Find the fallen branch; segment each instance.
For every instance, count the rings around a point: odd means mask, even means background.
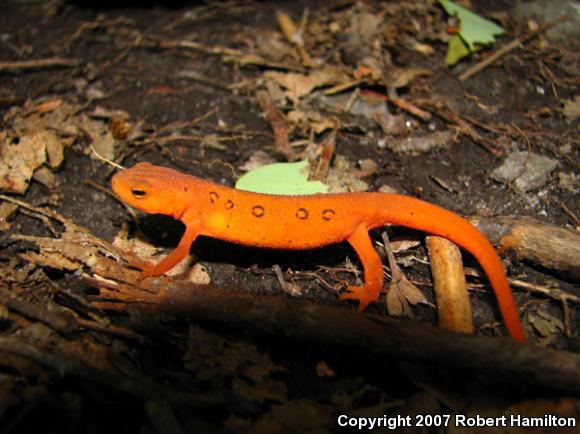
[[[0,337],[0,353],[16,355],[35,362],[41,365],[49,367],[61,375],[71,375],[88,381],[106,386],[129,394],[140,399],[160,400],[187,407],[204,408],[220,408],[226,406],[234,406],[238,407],[243,403],[235,402],[233,397],[223,393],[210,392],[190,393],[142,378],[133,378],[129,376],[120,374],[112,370],[91,365],[89,360],[79,360],[76,356],[56,347],[53,341],[43,340],[41,333],[35,335],[34,343],[15,337]]]
[[[110,306],[117,305],[118,310],[123,310],[129,306],[142,309],[156,315],[168,314],[202,323],[225,325],[235,329],[247,329],[278,338],[282,337],[289,340],[334,346],[351,351],[355,350],[381,357],[428,363],[480,373],[501,381],[509,381],[512,388],[539,389],[580,396],[580,356],[568,352],[546,349],[530,345],[521,345],[510,339],[480,336],[474,337],[419,323],[363,314],[345,309],[319,305],[310,301],[230,291],[171,279],[166,277],[151,279],[141,282],[147,290],[147,301],[143,303],[115,303],[115,294],[122,295],[124,286],[109,280],[103,281],[85,275],[85,279],[89,284],[109,287],[102,292]],[[128,285],[134,292],[139,289]],[[151,294],[157,289],[157,294]]]
[[[500,245],[500,251],[506,251],[511,250],[515,252],[519,259],[533,263],[547,269],[556,271],[580,281],[580,234],[549,224],[525,217],[501,217],[487,218],[477,217],[469,220],[476,226],[496,245]]]

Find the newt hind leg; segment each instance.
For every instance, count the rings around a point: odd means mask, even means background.
[[[347,239],[348,242],[353,248],[359,257],[364,270],[364,286],[348,286],[348,292],[340,296],[340,300],[359,300],[359,305],[358,310],[363,311],[372,302],[378,301],[383,282],[383,264],[370,239],[367,228],[361,224],[355,230]]]

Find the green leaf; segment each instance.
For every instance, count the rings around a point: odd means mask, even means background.
[[[319,181],[308,181],[308,161],[304,160],[296,163],[277,163],[266,165],[247,173],[238,179],[235,185],[237,189],[261,193],[284,195],[305,195],[319,193],[326,193],[329,187]]]
[[[450,40],[448,46],[445,61],[446,66],[452,66],[456,64],[459,60],[471,54],[471,52],[461,37],[456,33]]]
[[[460,29],[459,34],[471,51],[476,51],[476,45],[487,45],[494,42],[495,36],[503,34],[504,30],[499,26],[492,22],[483,18],[472,12],[448,0],[439,0],[439,2],[448,14],[457,17],[460,23]]]

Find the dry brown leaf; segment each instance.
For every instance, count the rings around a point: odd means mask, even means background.
[[[33,179],[51,190],[57,186],[57,179],[55,175],[48,168],[43,166],[34,172]]]
[[[100,120],[95,120],[83,114],[78,119],[78,127],[86,133],[91,140],[93,147],[100,156],[111,161],[115,158],[115,147],[116,141],[106,123]],[[91,158],[98,158],[91,153]]]
[[[8,221],[15,212],[17,210],[17,206],[14,204],[6,202],[2,202],[0,205],[0,231],[6,231],[10,229],[11,225],[12,224]]]
[[[400,240],[396,241],[391,241],[390,244],[392,249],[394,253],[402,252],[415,248],[421,245],[421,242],[417,240]]]
[[[431,70],[422,68],[409,68],[405,69],[398,69],[392,72],[391,76],[393,79],[392,83],[386,83],[391,87],[396,89],[408,86],[412,81],[421,76],[429,76],[432,74]]]
[[[369,176],[378,172],[380,168],[379,167],[378,163],[371,159],[364,159],[359,161],[359,169],[358,176],[361,177],[365,177]]]
[[[244,171],[251,171],[268,164],[271,164],[277,162],[274,158],[262,150],[257,150],[259,151],[255,151],[245,163],[239,167],[239,170]]]
[[[286,95],[295,105],[299,99],[309,94],[315,89],[324,86],[336,84],[347,80],[348,77],[339,70],[332,68],[326,68],[326,69],[314,71],[307,75],[294,72],[289,72],[267,71],[264,75],[266,78],[275,82],[286,89]]]
[[[569,122],[572,122],[580,117],[580,96],[575,96],[574,100],[565,100],[564,103],[563,113]]]
[[[286,281],[283,274],[281,269],[278,265],[274,265],[273,270],[276,276],[282,290],[287,294],[292,297],[298,297],[302,296],[304,292],[301,286],[291,281]]]
[[[416,155],[428,152],[437,149],[447,149],[452,145],[456,137],[456,132],[449,130],[438,131],[421,136],[413,136],[386,142],[386,145],[389,150],[398,154],[405,154]]]
[[[64,149],[75,141],[75,137],[79,133],[74,123],[74,119],[80,109],[80,106],[64,103],[62,99],[58,98],[38,103],[29,102],[22,107],[14,107],[9,110],[4,117],[5,121],[10,124],[14,132],[10,132],[10,136],[41,134],[44,141],[49,167],[54,168],[59,167],[64,159]]]
[[[41,114],[49,112],[54,110],[62,106],[63,102],[62,98],[54,98],[39,103],[31,108],[31,112],[33,111]]]
[[[325,378],[331,378],[335,376],[336,374],[334,370],[323,360],[322,360],[317,363],[315,370],[318,377]]]
[[[579,187],[580,181],[580,175],[577,175],[573,172],[558,172],[559,183],[559,187],[563,188],[571,192],[577,192]]]
[[[74,135],[77,133],[77,129],[72,122],[72,118],[76,116],[82,108],[81,106],[67,103],[58,104],[54,103],[54,107],[49,107],[52,109],[42,113],[37,110],[39,106],[34,103],[30,102],[21,107],[13,107],[8,111],[4,117],[5,121],[11,125],[13,129],[21,133],[33,130],[55,130]]]
[[[55,168],[59,167],[62,163],[64,159],[64,148],[72,143],[72,140],[68,139],[62,139],[52,132],[53,131],[43,130],[45,140],[47,157],[48,157],[48,162],[51,168]]]
[[[318,120],[310,120],[309,125],[312,129],[317,135],[329,130],[336,130],[340,129],[340,122],[337,118],[333,117],[331,118],[327,117],[323,117]]]
[[[426,298],[420,290],[412,283],[408,280],[396,262],[390,242],[386,233],[382,234],[385,249],[386,251],[392,278],[387,291],[386,301],[387,309],[390,315],[404,316],[412,318],[415,317],[409,304],[414,305],[427,302]]]
[[[256,52],[265,59],[267,59],[276,62],[282,62],[284,58],[290,55],[291,47],[280,39],[278,33],[275,34],[270,33],[266,34],[257,34],[254,42],[256,45]]]
[[[562,320],[548,312],[543,310],[539,310],[541,311],[531,312],[528,316],[528,321],[534,328],[542,337],[547,337],[555,335],[564,330],[564,326]]]
[[[396,280],[393,279],[389,285],[387,292],[386,300],[387,310],[390,315],[403,316],[413,318],[414,316],[410,305],[415,305],[419,303],[426,303],[427,300],[421,291],[412,283],[401,272],[401,276]]]
[[[46,132],[38,132],[28,135],[23,135],[18,138],[14,138],[6,137],[0,144],[0,188],[6,191],[20,194],[24,194],[28,188],[29,182],[35,170],[44,163],[46,156]]]
[[[328,175],[324,181],[329,187],[329,192],[333,193],[350,192],[356,192],[367,191],[369,186],[366,182],[360,179],[360,172],[357,170],[352,168],[353,164],[348,159],[341,155],[335,155],[333,166],[329,168]]]
[[[390,194],[399,194],[400,192],[395,188],[389,185],[386,185],[384,184],[379,187],[378,191],[383,193]]]
[[[154,245],[138,237],[128,238],[127,229],[123,227],[114,239],[112,244],[120,250],[131,254],[141,262],[149,264],[158,263],[170,253],[170,251],[161,254],[157,254],[158,250]],[[199,284],[209,284],[211,279],[205,267],[198,263],[192,264],[195,260],[193,256],[189,255],[174,267],[164,274],[173,277],[179,276],[180,279],[187,280]]]

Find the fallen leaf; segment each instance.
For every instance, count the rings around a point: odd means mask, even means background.
[[[336,374],[334,370],[323,360],[317,363],[316,366],[315,370],[318,377],[325,378],[331,378],[335,376]]]
[[[148,264],[157,263],[169,255],[170,251],[158,254],[158,250],[154,245],[139,237],[128,237],[127,229],[125,226],[115,237],[112,244],[120,250],[124,252],[129,252],[140,262]],[[190,281],[197,284],[209,284],[211,281],[209,274],[203,265],[196,263],[192,266],[195,260],[193,256],[189,255],[165,274],[173,277],[178,276],[182,279]]]
[[[98,154],[102,157],[109,160],[114,160],[115,156],[115,147],[116,141],[111,131],[104,121],[91,119],[89,116],[83,114],[79,117],[77,125],[82,130],[88,135],[91,140],[91,144]],[[91,158],[98,158],[91,153]]]
[[[420,136],[411,136],[386,142],[386,147],[393,152],[400,154],[404,154],[417,155],[438,149],[446,149],[450,147],[456,138],[456,132],[449,130],[438,131]]]
[[[6,231],[10,229],[11,225],[9,220],[18,208],[16,205],[8,202],[2,202],[0,205],[0,231]]]
[[[28,188],[29,182],[35,170],[43,164],[46,159],[46,131],[27,134],[15,138],[6,137],[0,144],[0,188],[6,191],[20,194],[24,194]]]
[[[419,289],[412,283],[408,280],[396,262],[392,248],[387,234],[383,232],[382,236],[392,276],[387,292],[386,300],[387,310],[390,315],[403,316],[414,318],[414,314],[411,309],[410,305],[415,305],[419,303],[426,303],[427,299]]]
[[[563,113],[569,122],[574,121],[580,117],[580,96],[575,96],[574,100],[565,100],[564,103]]]
[[[432,71],[428,69],[422,68],[398,68],[395,73],[391,73],[391,75],[395,80],[388,84],[392,87],[397,88],[407,87],[409,84],[417,78],[423,76],[428,76],[432,75]]]
[[[275,163],[276,161],[272,156],[261,150],[257,150],[259,151],[255,151],[245,163],[239,167],[239,170],[248,172],[259,168],[266,165]]]
[[[298,297],[303,295],[303,290],[301,286],[291,281],[286,281],[283,274],[281,269],[279,265],[274,265],[273,270],[276,275],[278,281],[282,290],[287,294],[292,297]]]
[[[364,173],[353,168],[353,164],[343,156],[337,154],[334,158],[334,162],[333,166],[329,168],[325,181],[326,185],[328,185],[329,192],[334,193],[367,191],[369,186],[366,182],[361,179],[361,176],[365,176]]]
[[[276,163],[264,166],[247,173],[238,179],[236,183],[236,188],[243,190],[269,194],[292,195],[300,195],[320,193],[324,193],[328,191],[328,187],[320,181],[308,181],[308,161],[304,160],[296,163]]]
[[[41,167],[34,172],[33,179],[51,190],[57,186],[57,180],[55,175],[46,167]]]
[[[58,108],[63,105],[63,100],[60,98],[53,98],[55,99],[50,99],[39,103],[33,107],[31,111],[34,111],[41,114],[49,112],[54,110]]]
[[[404,276],[401,271],[401,276],[397,278],[393,278],[387,290],[386,302],[387,310],[390,315],[414,318],[414,314],[411,309],[410,305],[415,305],[419,303],[426,303],[427,299],[419,289]]]
[[[309,74],[303,74],[292,72],[285,73],[276,71],[267,71],[264,75],[267,79],[272,80],[286,89],[286,95],[295,105],[299,99],[309,94],[315,89],[324,86],[333,85],[347,80],[346,75],[336,69],[328,68],[327,69],[314,71]]]
[[[562,320],[553,315],[546,311],[540,310],[541,311],[531,312],[528,316],[528,321],[534,328],[542,337],[547,337],[558,333],[564,330],[564,326]]]
[[[46,148],[47,158],[48,156],[48,162],[51,168],[58,168],[62,163],[64,159],[64,148],[73,142],[69,139],[63,140],[51,131],[47,130],[43,130]]]
[[[463,58],[468,57],[471,53],[469,49],[462,39],[458,34],[454,34],[449,41],[447,50],[445,58],[445,64],[448,66],[452,66],[459,62]]]
[[[494,42],[496,36],[503,34],[504,30],[499,26],[492,22],[481,17],[467,9],[460,6],[448,0],[439,0],[439,2],[448,14],[452,16],[456,16],[459,21],[459,32],[450,41],[446,58],[446,64],[450,66],[454,64],[461,58],[462,58],[466,48],[468,54],[475,51],[482,45],[488,45]],[[461,48],[462,44],[465,48]]]
[[[578,176],[572,172],[559,172],[558,174],[559,182],[559,186],[575,194],[578,190],[580,182],[580,176]]]

